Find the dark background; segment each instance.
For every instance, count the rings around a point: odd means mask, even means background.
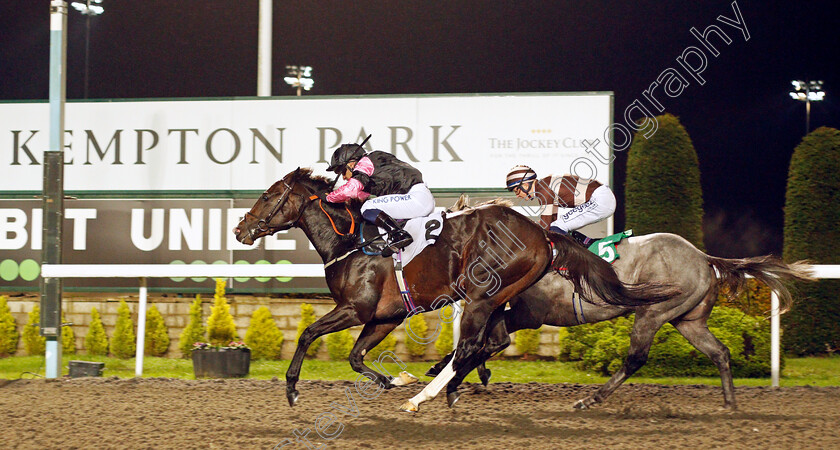
[[[295,94],[283,81],[285,64],[312,65],[315,88],[308,95],[609,91],[615,92],[615,122],[621,121],[623,112],[669,66],[685,73],[675,60],[686,47],[699,44],[688,31],[718,24],[732,39],[730,46],[718,41],[719,57],[709,57],[704,86],[689,78],[690,86],[676,99],[658,95],[667,112],[678,116],[692,138],[699,158],[704,199],[706,248],[712,255],[736,257],[781,252],[784,199],[788,162],[805,131],[805,104],[790,99],[791,79],[824,79],[827,100],[812,104],[811,129],[821,126],[840,127],[840,110],[833,94],[839,91],[837,22],[832,2],[737,1],[751,38],[747,42],[738,30],[714,20],[720,15],[735,18],[730,1],[423,1],[336,1],[274,2],[272,94],[282,96]],[[105,13],[90,20],[89,98],[223,97],[256,95],[258,0],[228,0],[132,1],[104,0]],[[0,15],[0,100],[48,99],[49,71],[49,1],[8,3]],[[67,100],[83,98],[86,17],[71,8],[68,17]],[[615,229],[622,229],[625,155],[619,152],[615,167],[615,190],[619,199]]]

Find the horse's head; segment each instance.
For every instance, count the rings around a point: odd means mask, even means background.
[[[311,196],[318,191],[307,185],[306,181],[312,181],[310,169],[303,169],[299,168],[285,176],[273,185],[259,197],[251,209],[233,230],[238,241],[247,245],[251,245],[259,238],[296,226],[304,210],[312,201]]]

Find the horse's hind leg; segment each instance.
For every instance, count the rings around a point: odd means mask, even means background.
[[[382,341],[389,333],[399,325],[399,322],[389,322],[381,323],[368,322],[363,328],[349,356],[349,361],[352,369],[357,372],[366,376],[386,389],[390,389],[393,385],[389,377],[370,368],[364,364],[364,354],[368,352]],[[378,366],[381,370],[383,366]]]
[[[511,332],[506,329],[505,325],[506,321],[491,319],[491,323],[487,325],[491,331],[490,331],[485,343],[485,350],[486,356],[485,360],[508,347],[511,341],[509,335]],[[429,369],[426,373],[427,376],[435,376],[439,374],[444,367],[448,364],[452,357],[454,352],[451,352],[439,362]],[[483,360],[476,369],[480,380],[484,386],[488,385],[491,375],[491,371],[487,369]],[[506,310],[505,316],[508,314]]]
[[[720,373],[724,397],[724,408],[735,410],[736,406],[733,381],[730,364],[730,350],[714,336],[708,328],[705,318],[691,321],[689,320],[676,321],[672,322],[675,327],[692,345],[711,359],[717,367]]]
[[[630,339],[630,343],[628,355],[620,369],[594,394],[577,402],[574,407],[578,409],[586,409],[595,404],[601,403],[610,395],[628,378],[641,368],[646,363],[649,351],[656,333],[663,324],[646,314],[637,313]]]
[[[447,397],[450,408],[458,400],[457,388],[468,374],[479,366],[482,366],[484,370],[479,373],[482,383],[486,384],[485,379],[489,381],[490,371],[483,366],[484,362],[497,352],[507,347],[510,343],[510,339],[504,324],[504,305],[492,312],[484,327],[480,329],[475,339],[476,345],[468,355],[462,359],[460,353],[464,348],[460,344],[454,360],[458,366],[453,377],[447,385]],[[463,337],[459,344],[464,342]],[[471,336],[465,334],[462,336]]]

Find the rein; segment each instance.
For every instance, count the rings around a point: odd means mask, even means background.
[[[323,207],[323,200],[319,200],[319,206],[320,208],[328,218],[332,226],[334,231],[340,236],[350,235],[354,234],[355,228],[355,220],[347,205],[345,203],[345,208],[349,215],[351,219],[351,225],[349,230],[346,234],[339,232],[335,224],[335,223],[330,215]],[[310,201],[314,200],[319,197],[317,195],[313,195],[309,197]]]

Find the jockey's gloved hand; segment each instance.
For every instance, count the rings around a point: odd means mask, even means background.
[[[322,201],[325,202],[329,202],[327,199],[327,193],[321,192],[322,193],[318,193],[314,194]]]

